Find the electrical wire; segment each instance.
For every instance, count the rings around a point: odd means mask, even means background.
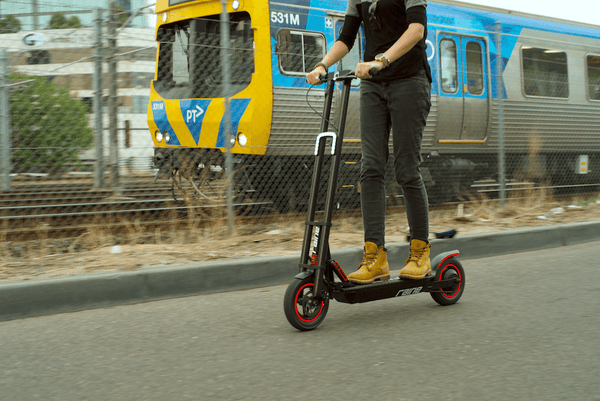
[[[310,103],[309,98],[309,94],[311,90],[315,85],[316,84],[312,84],[309,88],[306,93],[306,101],[308,105],[315,113],[321,117],[321,119],[327,121],[334,129],[336,133],[339,133],[339,128],[328,119],[325,118],[325,116],[315,109]]]

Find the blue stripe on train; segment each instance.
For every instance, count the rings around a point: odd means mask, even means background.
[[[181,145],[176,134],[168,120],[165,103],[164,101],[152,101],[151,104],[154,121],[160,131],[164,136],[165,131],[170,135],[171,139],[168,145],[175,145],[179,146]]]
[[[208,108],[212,100],[180,100],[180,107],[183,119],[187,126],[197,146],[198,145],[202,124]]]
[[[249,104],[251,99],[231,99],[230,102],[231,124],[231,131],[234,139],[236,137],[240,121]],[[226,122],[225,115],[224,115],[220,125],[218,136],[216,144],[216,147],[226,147],[225,128]]]

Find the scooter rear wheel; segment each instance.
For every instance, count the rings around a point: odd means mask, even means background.
[[[290,324],[297,329],[303,331],[313,330],[319,326],[327,314],[329,303],[329,299],[321,300],[316,300],[314,292],[314,277],[312,276],[302,279],[295,279],[287,288],[284,298],[284,309],[285,315]]]
[[[436,274],[436,281],[449,280],[447,279],[458,278],[460,281],[447,287],[443,287],[441,292],[431,292],[432,297],[439,305],[452,305],[458,301],[464,291],[465,285],[465,274],[462,266],[458,259],[451,257],[443,262],[441,266],[438,267]]]

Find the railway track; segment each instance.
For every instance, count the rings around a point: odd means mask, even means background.
[[[184,197],[181,192],[174,191],[171,181],[154,181],[154,177],[138,177],[120,181],[120,196],[115,196],[112,190],[94,190],[92,180],[68,177],[55,180],[25,180],[13,182],[12,191],[0,193],[0,232],[4,241],[27,241],[44,237],[61,238],[78,236],[95,227],[117,231],[134,223],[146,229],[168,228],[172,229],[182,224],[189,224],[191,220],[196,224],[205,224],[223,213],[227,206],[222,186],[213,183],[209,196],[198,197],[194,199],[190,196]],[[255,210],[268,207],[270,202],[254,202],[238,200],[234,205],[238,214],[246,215],[251,208]],[[189,195],[194,193],[195,189],[190,185],[184,184],[182,189]]]
[[[75,237],[99,227],[117,232],[135,224],[145,230],[173,230],[191,223],[200,226],[224,219],[227,208],[224,183],[214,181],[205,187],[206,191],[200,195],[192,185],[184,182],[175,191],[170,180],[154,180],[153,176],[128,177],[120,182],[120,196],[114,196],[114,190],[95,190],[91,177],[67,177],[55,179],[46,179],[33,178],[14,180],[11,191],[0,193],[0,241],[22,241],[35,240],[41,237],[64,238]],[[274,202],[263,202],[237,198],[234,204],[236,214],[245,220],[258,221],[267,220],[275,214]],[[513,197],[520,192],[535,190],[567,190],[571,193],[589,193],[598,189],[598,185],[540,186],[532,182],[508,181],[505,190]],[[473,183],[470,193],[492,199],[498,197],[501,185],[493,180],[484,180]],[[395,194],[392,205],[401,205],[402,196]],[[433,209],[445,205],[432,205]],[[299,218],[304,214],[293,211],[297,213]],[[446,207],[456,202],[449,202]]]

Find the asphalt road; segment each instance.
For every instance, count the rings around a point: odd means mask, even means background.
[[[327,318],[319,328],[311,332],[298,332],[290,326],[283,315],[282,302],[285,286],[215,294],[5,322],[0,324],[0,400],[366,400],[600,400],[600,242],[475,260],[463,261],[467,279],[466,290],[458,304],[441,308],[426,294],[350,306],[332,301]]]

